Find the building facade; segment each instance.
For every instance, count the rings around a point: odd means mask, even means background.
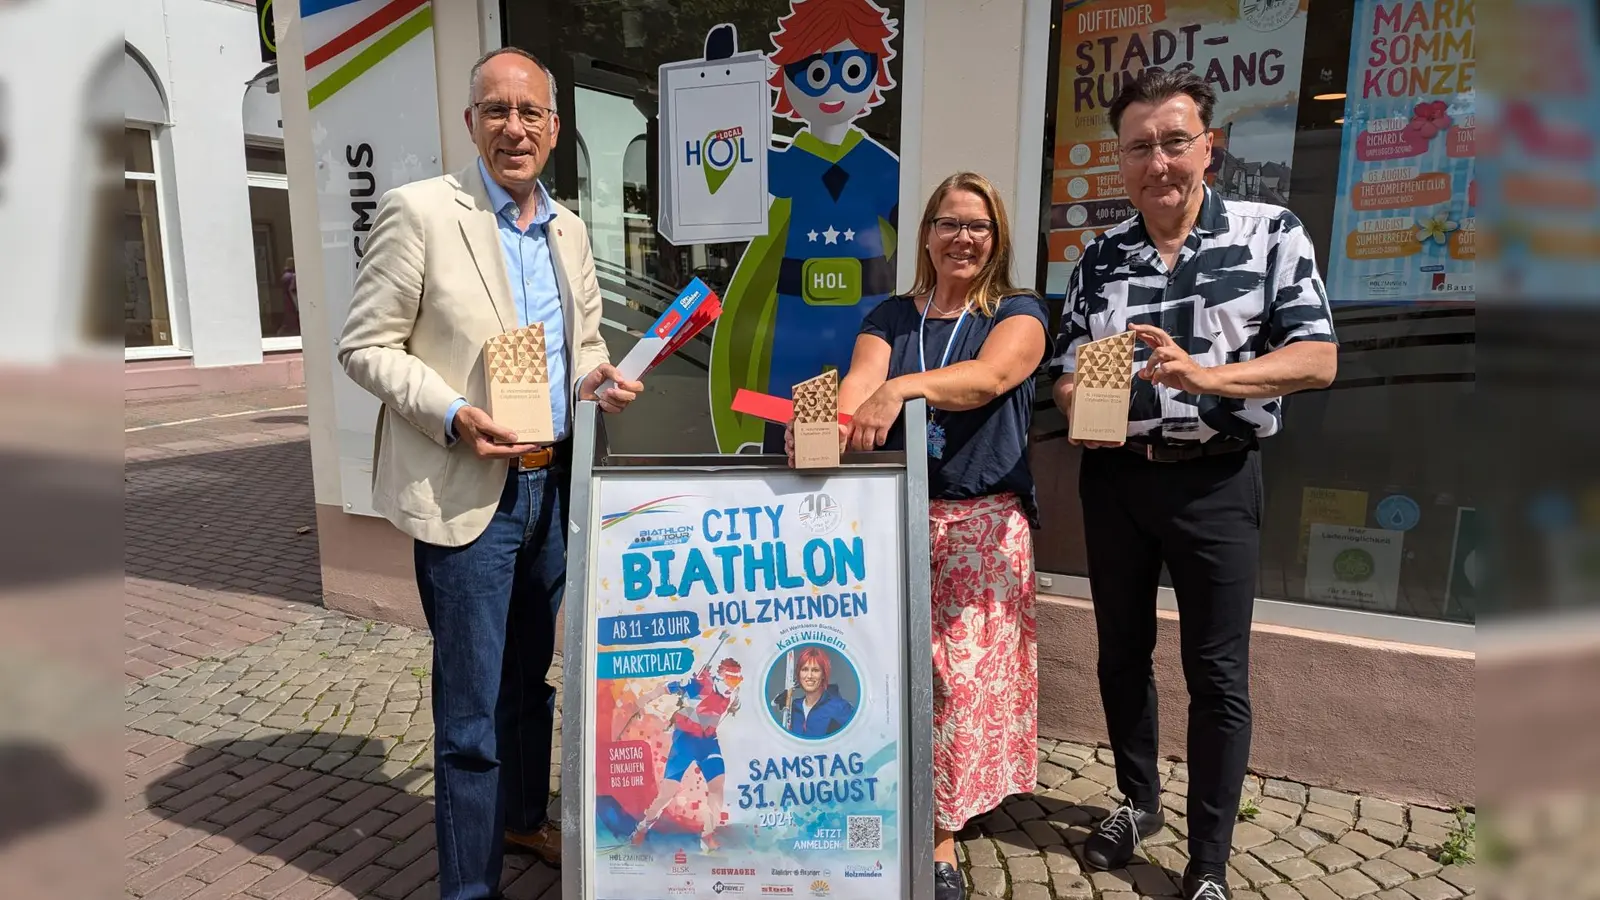
[[[126,20],[125,56],[120,77],[125,103],[124,146],[126,187],[121,232],[127,291],[123,309],[127,397],[145,397],[301,383],[300,326],[280,99],[274,66],[262,59],[255,5],[227,0],[136,0],[122,7]]]
[[[1475,379],[1470,86],[1436,102],[1351,50],[1375,24],[1373,2],[1241,3],[1236,13],[1217,14],[1218,3],[1013,0],[983,6],[939,0],[862,1],[887,24],[876,56],[889,73],[874,104],[849,124],[897,165],[897,201],[883,232],[898,287],[910,286],[921,203],[934,186],[955,170],[980,170],[1002,188],[1012,217],[1018,282],[1040,289],[1057,313],[1078,246],[1127,215],[1105,136],[1104,108],[1125,74],[1147,64],[1195,66],[1221,93],[1212,184],[1228,196],[1289,205],[1313,234],[1342,342],[1339,381],[1329,390],[1290,398],[1283,433],[1266,441],[1267,504],[1253,652],[1257,770],[1409,800],[1468,802],[1472,796],[1476,511],[1459,446]],[[359,251],[360,219],[337,157],[373,134],[375,158],[400,151],[416,177],[463,168],[474,156],[462,119],[470,64],[488,48],[513,44],[537,54],[555,71],[563,134],[547,173],[549,189],[589,224],[614,360],[691,276],[738,292],[736,270],[761,241],[673,245],[662,239],[658,67],[701,57],[710,27],[735,24],[741,51],[782,45],[781,21],[808,0],[752,0],[719,6],[716,20],[669,2],[431,0],[364,30],[383,3],[306,0],[277,12],[285,146],[301,281],[324,582],[331,608],[420,624],[407,542],[367,507],[372,408],[362,405],[332,357]],[[1104,739],[1077,492],[1077,452],[1046,401],[1035,411],[1033,460],[1044,521],[1034,537],[1039,575],[1040,730],[1059,738]],[[700,340],[652,374],[648,396],[608,428],[613,448],[623,452],[705,452],[728,448],[717,419],[718,349]],[[384,35],[414,49],[407,63],[365,70],[373,85],[423,82],[379,123],[331,110],[330,90],[359,95],[362,83],[339,74]],[[1185,714],[1174,599],[1164,587],[1157,664],[1165,751],[1182,755]],[[1400,177],[1367,175],[1390,152],[1437,164],[1408,174],[1429,202],[1387,207],[1374,186]],[[1428,52],[1470,54],[1470,22],[1375,23],[1436,48]],[[798,116],[775,115],[773,145],[800,147],[799,129],[819,126]],[[1373,78],[1396,87],[1393,103],[1354,102],[1350,88]]]

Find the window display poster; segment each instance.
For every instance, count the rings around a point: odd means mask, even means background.
[[[1300,539],[1297,562],[1306,562],[1312,526],[1319,524],[1329,524],[1355,526],[1365,525],[1367,518],[1368,494],[1364,491],[1324,488],[1307,486],[1303,488],[1300,521]]]
[[[901,731],[906,699],[902,690],[903,568],[896,475],[818,479],[791,474],[721,475],[686,480],[620,479],[603,482],[590,594],[595,606],[593,657],[592,779],[587,784],[596,900],[649,900],[729,894],[863,900],[901,896]]]
[[[1384,303],[1475,299],[1476,181],[1475,177],[1475,4],[1384,0],[1356,0],[1336,203],[1327,282],[1331,302]]]
[[[1088,243],[1133,214],[1119,174],[1117,144],[1106,112],[1124,83],[1146,67],[1194,71],[1204,77],[1218,95],[1213,117],[1214,151],[1206,179],[1226,197],[1287,205],[1297,116],[1306,16],[1304,0],[1163,0],[1067,0],[1062,16],[1061,62],[1057,98],[1047,294],[1063,296],[1070,273]]]
[[[1349,608],[1394,613],[1398,605],[1398,591],[1404,532],[1389,530],[1318,523],[1312,526],[1306,571],[1305,600]]]

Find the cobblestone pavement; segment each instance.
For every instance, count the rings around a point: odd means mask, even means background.
[[[303,390],[287,390],[129,404],[126,417],[124,544],[126,676],[138,678],[251,645],[314,613],[321,591],[305,414]]]
[[[425,633],[326,613],[219,660],[204,660],[131,684],[128,691],[130,838],[129,891],[140,897],[377,897],[386,900],[427,896],[437,863],[431,856],[432,732],[428,679],[430,648]],[[1253,819],[1238,823],[1230,879],[1240,900],[1331,900],[1373,896],[1380,900],[1447,900],[1476,892],[1474,866],[1441,866],[1433,857],[1457,823],[1452,813],[1251,776],[1245,787],[1256,808]],[[1169,828],[1146,844],[1143,860],[1125,870],[1090,874],[1078,853],[1091,825],[1114,807],[1109,751],[1080,744],[1040,742],[1040,783],[1035,794],[1013,798],[960,835],[973,896],[1017,900],[1127,900],[1175,896],[1184,861],[1184,765],[1165,763]],[[520,862],[506,873],[510,898],[558,895],[556,873]]]

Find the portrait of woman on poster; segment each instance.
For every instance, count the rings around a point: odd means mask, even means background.
[[[773,698],[774,713],[780,724],[790,733],[798,737],[817,738],[829,736],[843,729],[854,716],[855,708],[841,693],[838,685],[832,682],[832,668],[828,653],[820,647],[807,647],[799,652],[795,664],[793,683]]]

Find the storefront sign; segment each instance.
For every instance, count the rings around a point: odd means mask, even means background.
[[[1326,524],[1312,525],[1306,573],[1305,599],[1310,602],[1324,603],[1344,608],[1391,612],[1397,609],[1403,533],[1389,530]]]
[[[819,478],[767,472],[701,474],[679,472],[671,478],[609,478],[598,483],[599,528],[592,537],[588,590],[594,637],[588,649],[592,688],[587,796],[589,894],[599,900],[645,900],[730,894],[872,900],[902,895],[903,766],[904,564],[896,474]]]
[[[1476,186],[1475,179],[1475,16],[1473,3],[1439,4],[1417,0],[1356,0],[1339,177],[1327,282],[1331,302],[1402,302],[1475,299]]]
[[[261,61],[265,63],[277,61],[277,52],[275,26],[275,19],[273,9],[274,0],[256,0],[256,11],[259,51]]]
[[[1289,192],[1306,16],[1300,2],[1260,2],[1218,3],[1207,0],[1093,0],[1069,3],[1063,13],[1047,292],[1053,296],[1063,295],[1069,274],[1090,241],[1132,214],[1118,168],[1117,143],[1106,112],[1122,85],[1146,67],[1193,71],[1205,78],[1218,95],[1213,117],[1214,152],[1206,179],[1226,197],[1286,205]]]
[[[658,73],[661,95],[660,170],[663,174],[658,230],[667,241],[678,245],[746,240],[767,232],[767,150],[771,135],[766,59],[758,50],[725,59],[678,62],[661,66]]]
[[[338,335],[347,315],[355,279],[381,195],[395,186],[442,174],[431,3],[412,0],[300,0],[310,126],[316,163],[317,202],[324,277],[323,310],[332,333]],[[338,370],[333,384],[342,499],[347,512],[372,515],[370,492],[373,438],[379,402]]]

